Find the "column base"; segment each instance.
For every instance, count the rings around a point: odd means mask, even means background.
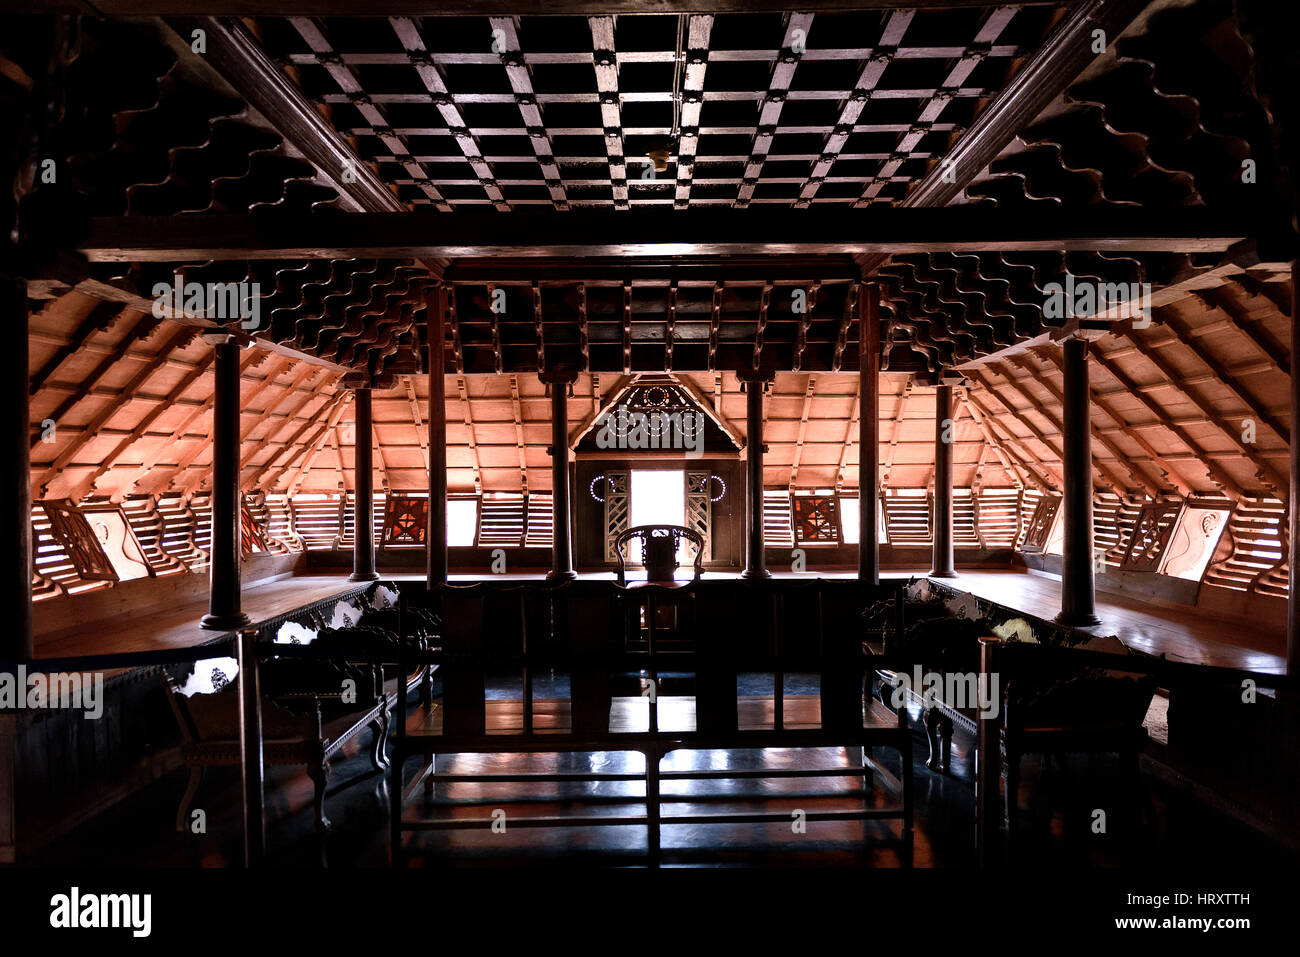
[[[553,570],[547,573],[544,580],[551,581],[569,581],[576,580],[578,576],[575,570],[569,569],[567,570]]]
[[[742,572],[739,577],[743,580],[762,580],[771,578],[771,572],[765,568],[759,569],[747,569]]]
[[[1062,611],[1054,618],[1054,622],[1058,624],[1076,627],[1087,627],[1101,624],[1101,619],[1092,612],[1079,613]]]
[[[951,569],[945,570],[939,570],[938,569],[930,571],[927,577],[938,578],[945,578],[949,579],[959,577],[957,572]]]
[[[247,614],[241,612],[227,615],[204,615],[200,622],[200,628],[207,630],[230,631],[249,626],[253,623]]]
[[[374,572],[354,572],[349,576],[348,580],[354,582],[362,582],[375,581],[379,580],[379,576]]]

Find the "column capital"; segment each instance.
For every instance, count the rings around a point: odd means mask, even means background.
[[[562,384],[567,385],[575,382],[579,374],[578,370],[560,366],[539,371],[538,376],[539,380],[547,384]]]
[[[775,377],[775,370],[752,369],[740,368],[735,371],[738,380],[747,383],[756,382],[766,384],[773,382]]]

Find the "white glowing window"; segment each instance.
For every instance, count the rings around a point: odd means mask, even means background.
[[[474,546],[478,514],[478,503],[476,499],[447,499],[447,545],[452,546]]]
[[[645,525],[685,525],[685,489],[684,472],[677,470],[632,470],[630,480],[630,527]],[[642,562],[641,541],[635,538],[630,544],[629,560],[634,563]],[[686,562],[685,547],[683,543],[678,552],[678,562]]]
[[[843,543],[848,544],[858,544],[860,540],[860,500],[856,498],[840,497],[839,502],[839,510]]]

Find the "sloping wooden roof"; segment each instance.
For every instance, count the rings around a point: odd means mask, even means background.
[[[503,235],[531,208],[565,214],[589,205],[633,217],[666,209],[963,206],[1027,222],[1132,206],[1156,221],[1186,207],[1290,209],[1295,200],[1268,121],[1280,102],[1229,2],[1159,0],[1041,109],[1017,83],[1051,79],[1068,57],[1052,43],[1081,5],[1025,4],[839,12],[640,16],[145,20],[87,20],[63,77],[63,114],[43,143],[61,175],[28,197],[40,222],[80,224],[88,217],[185,221],[199,236],[215,214],[427,213],[431,231],[465,210],[499,216]],[[349,374],[377,384],[378,468],[391,489],[424,487],[422,337],[436,285],[447,284],[449,483],[454,490],[548,490],[548,406],[535,372],[559,355],[579,360],[570,423],[576,426],[626,372],[653,371],[686,377],[742,433],[744,409],[733,370],[758,363],[779,370],[768,406],[768,485],[856,487],[856,292],[865,278],[882,288],[881,480],[890,488],[922,488],[932,479],[933,383],[942,372],[966,380],[956,424],[958,486],[1060,488],[1060,377],[1043,288],[1066,275],[1153,283],[1155,309],[1149,329],[1117,323],[1093,345],[1094,472],[1100,490],[1121,494],[1284,494],[1289,436],[1289,282],[1271,248],[1231,253],[999,252],[582,260],[450,258],[174,259],[163,253],[146,262],[44,262],[32,280],[33,478],[39,497],[196,491],[207,481],[212,351],[198,335],[214,323],[204,315],[151,316],[155,283],[257,280],[263,320],[244,355],[244,484],[248,489],[334,491],[351,480]],[[39,24],[21,22],[0,44],[7,65],[0,101],[6,117],[26,91],[14,77],[41,75]],[[1091,3],[1124,28],[1141,4]],[[667,170],[643,177],[651,150],[668,149]],[[948,178],[944,158],[990,155]],[[208,31],[204,56],[189,46],[191,27]]]

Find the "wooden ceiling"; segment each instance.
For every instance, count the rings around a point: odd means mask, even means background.
[[[447,285],[449,485],[459,491],[549,490],[548,408],[535,372],[561,360],[583,368],[570,408],[575,428],[628,372],[671,372],[692,383],[740,433],[744,413],[733,370],[759,365],[779,371],[768,410],[769,486],[856,487],[856,300],[862,279],[880,283],[885,370],[881,388],[882,483],[919,489],[931,481],[934,376],[965,376],[958,426],[957,485],[1060,487],[1060,373],[1043,288],[1067,274],[1155,286],[1152,327],[1117,324],[1094,344],[1094,467],[1099,488],[1127,494],[1285,492],[1290,291],[1272,229],[1295,205],[1288,170],[1276,160],[1275,125],[1288,106],[1226,0],[994,4],[816,4],[797,14],[758,4],[699,3],[701,10],[631,16],[632,0],[557,16],[498,16],[467,0],[438,17],[395,3],[386,17],[345,3],[336,17],[285,17],[241,1],[242,17],[184,18],[183,2],[153,8],[177,19],[84,20],[57,71],[60,115],[40,140],[59,175],[24,198],[33,332],[33,486],[50,498],[198,490],[207,482],[212,350],[198,335],[214,321],[192,313],[153,319],[150,289],[179,271],[187,281],[258,281],[263,319],[243,357],[245,488],[336,492],[352,467],[347,373],[377,383],[378,466],[390,489],[425,487],[423,337],[435,288]],[[20,126],[47,67],[48,22],[32,17],[0,37],[0,117]],[[536,256],[545,244],[602,244],[602,255]],[[637,248],[639,238],[689,248],[683,255]],[[1109,30],[1105,54],[1089,49],[1097,23]],[[205,53],[191,49],[193,30],[204,30]]]
[[[1156,310],[1151,328],[1104,336],[1093,343],[1092,382],[1093,467],[1098,488],[1122,495],[1285,493],[1289,446],[1290,286],[1269,273],[1266,282],[1242,269]],[[39,497],[187,493],[206,488],[209,481],[213,354],[195,328],[72,292],[46,304],[32,316],[33,486]],[[246,491],[334,491],[352,486],[352,409],[341,371],[255,347],[242,353],[242,483]],[[965,368],[955,427],[955,484],[1059,491],[1062,485],[1059,346],[1035,344]],[[454,491],[550,491],[549,400],[535,374],[458,374],[448,385],[448,486]],[[766,484],[771,487],[857,488],[857,376],[845,372],[778,373],[766,406]],[[934,390],[896,372],[882,376],[880,409],[881,481],[886,488],[924,488],[933,480]],[[377,483],[392,490],[424,488],[427,481],[427,378],[404,374],[375,396]],[[733,373],[677,373],[739,435],[744,436],[744,398]],[[572,436],[628,379],[617,372],[579,376],[569,405]],[[50,442],[41,441],[47,421],[55,424]]]

